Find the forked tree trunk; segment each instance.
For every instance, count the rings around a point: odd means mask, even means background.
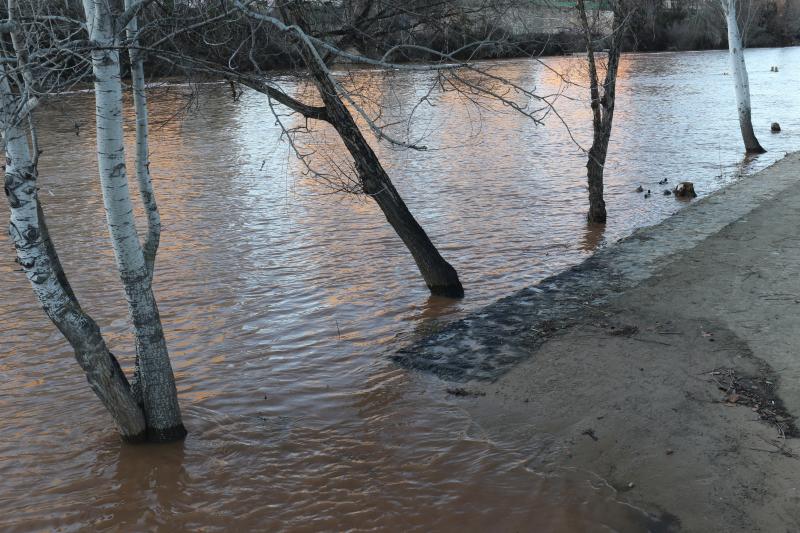
[[[364,193],[370,196],[378,205],[393,228],[411,253],[422,276],[432,294],[456,298],[464,297],[464,290],[456,271],[443,257],[411,213],[382,166],[378,158],[362,134],[349,111],[337,93],[336,87],[323,66],[322,60],[315,50],[310,49],[310,44],[298,41],[298,47],[303,59],[317,86],[327,113],[327,120],[337,131],[354,160],[360,183]]]
[[[587,173],[589,200],[589,209],[587,218],[590,223],[606,224],[607,214],[604,199],[604,169],[613,122],[615,103],[615,88],[622,43],[626,22],[621,19],[619,6],[615,4],[610,45],[602,98],[600,95],[599,84],[591,32],[583,0],[578,0],[577,5],[586,42],[587,49],[593,129],[593,142],[588,154]]]
[[[146,424],[143,412],[135,400],[126,378],[117,361],[108,349],[97,325],[81,308],[68,282],[49,234],[38,198],[36,173],[26,132],[19,124],[27,120],[27,116],[12,116],[12,110],[18,109],[18,95],[12,93],[4,68],[0,70],[0,118],[6,161],[4,190],[10,206],[10,224],[9,233],[15,245],[18,260],[30,282],[34,292],[47,315],[70,343],[92,389],[112,416],[122,437],[127,441],[140,441],[146,438]]]
[[[129,40],[129,52],[133,98],[136,120],[136,177],[141,198],[147,218],[148,226],[147,233],[143,246],[143,251],[149,275],[152,277],[156,255],[160,240],[161,228],[161,223],[151,179],[149,155],[149,134],[146,86],[142,53],[139,48],[138,35],[138,17],[133,16],[126,29],[127,36]],[[133,0],[124,0],[124,6],[126,10],[132,8],[134,4]]]
[[[752,122],[749,83],[743,49],[743,45],[736,14],[736,0],[720,0],[726,18],[731,66],[734,82],[740,128],[747,153],[762,153],[767,152],[760,144],[754,132]]]
[[[176,388],[158,311],[151,286],[151,278],[136,228],[126,172],[123,132],[123,114],[119,56],[113,18],[106,0],[83,0],[90,37],[94,45],[92,53],[96,107],[97,153],[101,185],[109,230],[118,268],[125,292],[133,325],[138,363],[136,391],[140,396],[147,423],[148,440],[155,441],[179,440],[187,434],[182,423]]]

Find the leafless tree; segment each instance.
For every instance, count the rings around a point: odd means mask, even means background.
[[[603,185],[604,170],[612,128],[616,96],[616,81],[623,41],[628,23],[628,17],[623,8],[621,0],[613,0],[613,18],[610,31],[604,82],[600,85],[597,69],[597,61],[594,42],[595,34],[593,26],[590,24],[584,0],[577,0],[576,4],[586,44],[589,78],[590,105],[592,112],[593,141],[588,153],[587,170],[589,197],[589,209],[587,217],[590,223],[606,223],[607,215],[603,193]]]
[[[338,5],[311,1],[230,0],[224,3],[225,9],[193,9],[178,22],[150,26],[154,32],[142,46],[149,53],[188,71],[223,77],[269,96],[270,105],[289,142],[309,172],[340,190],[362,194],[375,201],[414,259],[432,294],[454,297],[463,296],[464,290],[455,269],[445,260],[406,205],[365,135],[399,149],[424,150],[423,144],[397,133],[399,120],[387,121],[381,104],[366,103],[362,93],[342,81],[349,66],[367,65],[388,70],[425,70],[435,73],[430,92],[454,90],[478,106],[479,100],[489,98],[501,102],[537,121],[553,110],[552,103],[470,61],[470,55],[496,43],[489,34],[477,39],[474,32],[455,50],[444,51],[419,44],[408,35],[415,30],[446,27],[454,21],[500,8],[489,3],[465,8],[454,2],[399,2],[395,0],[355,0]],[[305,124],[298,128],[290,127],[274,104],[278,104],[310,121],[330,124],[341,139],[353,162],[333,165],[333,173],[320,171],[306,152],[295,143],[297,136],[311,131]],[[283,49],[286,56],[294,58],[297,77],[308,76],[316,89],[316,95],[302,99],[285,93],[261,60],[261,49],[268,43]],[[394,61],[420,55],[429,60],[425,64]],[[192,52],[203,47],[187,43],[216,43],[212,51]],[[220,28],[233,28],[224,36]],[[239,58],[249,58],[243,65]],[[370,54],[358,48],[369,48]]]
[[[84,18],[80,20],[52,10],[47,2],[16,4],[16,0],[8,0],[6,18],[0,29],[9,38],[0,40],[4,54],[0,64],[0,123],[6,156],[5,189],[11,211],[10,234],[17,250],[17,257],[47,315],[70,342],[92,388],[112,416],[123,438],[128,441],[170,441],[185,437],[172,369],[151,284],[160,225],[147,167],[146,116],[137,123],[137,168],[142,170],[138,182],[148,216],[148,235],[143,246],[137,233],[127,179],[123,139],[120,46],[126,27],[135,32],[135,17],[148,1],[127,2],[127,9],[116,9],[104,0],[83,0]],[[31,114],[40,100],[79,81],[90,69],[94,79],[97,128],[97,158],[108,227],[136,341],[136,369],[131,383],[111,353],[96,322],[82,309],[64,271],[47,227],[37,188],[37,165],[40,152]],[[141,92],[136,99],[136,114],[144,113],[146,104]]]

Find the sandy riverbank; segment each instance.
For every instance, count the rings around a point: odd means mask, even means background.
[[[590,472],[618,490],[620,498],[664,518],[665,530],[706,531],[798,531],[800,527],[800,447],[794,417],[800,410],[800,155],[795,153],[676,214],[662,224],[637,231],[634,235],[602,251],[578,267],[503,300],[400,353],[396,359],[404,365],[435,372],[445,379],[442,389],[458,387],[468,395],[455,397],[489,435],[528,434],[545,443],[530,466],[545,472],[571,468]]]

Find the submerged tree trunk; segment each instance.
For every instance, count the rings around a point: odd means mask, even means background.
[[[146,425],[143,411],[136,402],[126,378],[117,361],[108,349],[97,325],[81,308],[68,282],[49,234],[38,198],[37,174],[26,132],[20,124],[27,120],[27,116],[14,116],[13,111],[21,107],[17,101],[19,94],[13,94],[4,68],[0,73],[0,114],[2,125],[2,136],[6,157],[4,190],[9,203],[11,216],[9,234],[15,246],[18,260],[30,282],[34,292],[47,315],[70,343],[92,389],[112,416],[122,437],[127,441],[142,441],[146,436]]]
[[[599,81],[597,72],[591,31],[583,0],[578,0],[577,5],[587,48],[593,132],[593,142],[588,154],[587,171],[589,198],[589,209],[587,218],[590,223],[606,223],[607,215],[603,194],[604,190],[604,169],[613,122],[615,103],[615,86],[621,50],[621,44],[626,22],[621,20],[619,5],[615,4],[611,38],[602,98],[600,94]]]
[[[749,81],[744,57],[742,40],[738,25],[736,13],[736,0],[720,0],[726,18],[731,65],[734,82],[740,128],[747,153],[763,153],[767,151],[760,145],[752,127]]]
[[[298,40],[298,49],[317,86],[326,111],[325,119],[335,128],[353,158],[363,192],[371,197],[378,205],[393,228],[411,253],[423,278],[432,294],[457,298],[463,297],[464,290],[456,271],[443,257],[408,209],[376,155],[362,134],[349,111],[340,97],[322,58],[309,42]]]
[[[158,311],[152,290],[150,271],[137,233],[126,173],[123,128],[122,89],[120,75],[120,63],[113,17],[105,0],[83,0],[90,37],[94,45],[92,52],[96,108],[97,152],[99,171],[108,225],[117,265],[126,295],[134,331],[138,364],[137,381],[135,391],[141,402],[146,417],[148,440],[155,441],[180,440],[187,434],[182,423],[176,388]]]

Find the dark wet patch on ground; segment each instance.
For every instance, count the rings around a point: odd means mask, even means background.
[[[473,380],[493,380],[527,357],[548,338],[565,328],[599,300],[628,286],[611,267],[609,261],[613,254],[606,252],[601,253],[564,272],[546,279],[534,287],[524,289],[458,321],[448,325],[438,332],[394,354],[391,358],[401,366],[433,373],[443,379],[458,382]]]
[[[781,437],[800,437],[796,424],[796,417],[788,412],[783,402],[777,393],[779,376],[765,363],[760,361],[759,373],[755,375],[747,375],[730,368],[722,368],[716,369],[709,373],[709,378],[723,394],[720,402],[726,405],[747,407],[758,414],[759,418],[777,429]]]

